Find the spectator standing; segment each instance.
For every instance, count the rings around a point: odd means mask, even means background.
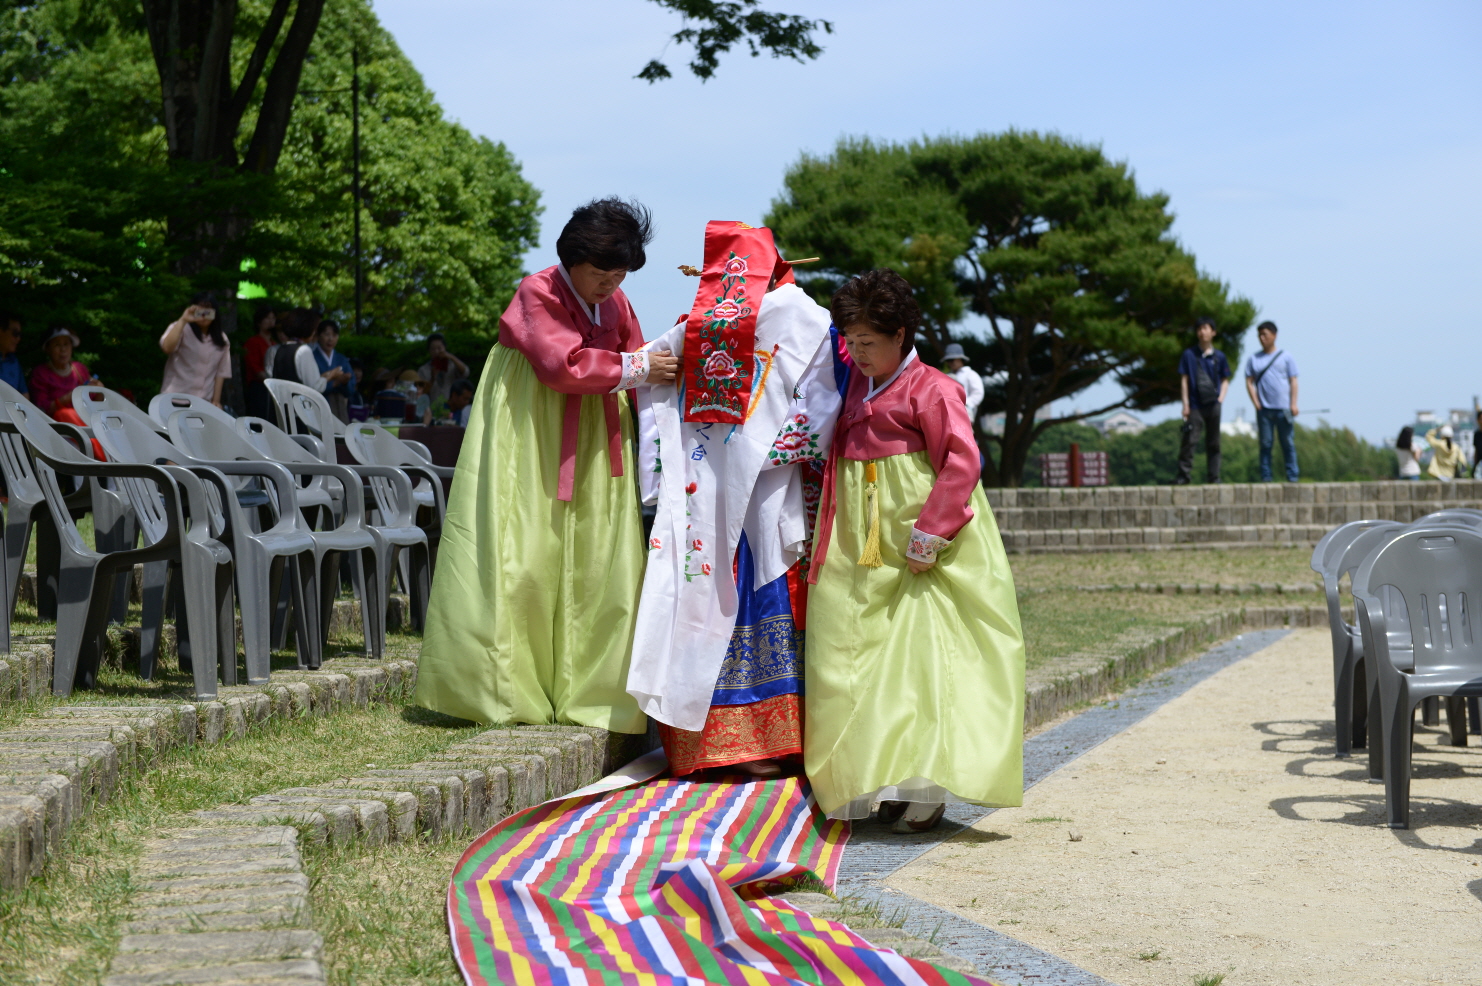
[[[273,379],[312,385],[315,364],[311,354],[304,353],[307,341],[313,334],[317,321],[312,310],[297,308],[287,312],[279,321],[286,339],[271,350],[270,375]],[[308,376],[300,376],[299,368],[301,355],[307,356],[310,364]]]
[[[984,395],[984,385],[981,376],[971,368],[961,345],[957,343],[951,343],[946,348],[942,363],[948,375],[964,388],[969,421],[976,421],[976,413]]]
[[[1414,431],[1412,426],[1406,426],[1401,429],[1396,441],[1396,454],[1398,462],[1398,475],[1400,479],[1416,481],[1421,479],[1420,458],[1420,453],[1414,446]]]
[[[72,409],[72,391],[78,386],[101,383],[84,364],[73,359],[74,348],[80,344],[80,338],[67,327],[58,325],[51,328],[42,342],[48,361],[37,366],[31,372],[29,389],[32,402],[53,418],[81,424],[81,420]]]
[[[1212,345],[1218,330],[1213,319],[1206,317],[1196,321],[1196,345],[1185,350],[1179,364],[1183,420],[1180,451],[1175,485],[1185,485],[1191,481],[1194,456],[1201,430],[1204,434],[1206,461],[1206,482],[1212,484],[1220,483],[1221,465],[1221,412],[1232,374],[1226,356]]]
[[[453,385],[447,401],[448,406],[451,413],[451,424],[461,427],[466,427],[468,422],[470,409],[474,394],[474,388],[471,382],[464,380]]]
[[[253,320],[255,334],[244,343],[243,363],[247,410],[250,416],[271,419],[271,397],[265,385],[268,374],[268,352],[278,341],[275,331],[276,323],[276,314],[270,305],[262,304],[255,309]]]
[[[419,376],[429,381],[429,393],[433,402],[440,400],[446,401],[454,384],[469,377],[469,370],[466,364],[447,350],[444,336],[440,333],[434,333],[427,338],[429,360],[419,368]]]
[[[22,334],[22,325],[20,317],[13,313],[0,313],[0,380],[11,386],[23,394],[28,394],[28,388],[23,370],[16,354]]]
[[[229,346],[217,316],[215,296],[204,292],[196,296],[178,319],[169,324],[159,340],[160,347],[167,355],[161,387],[162,393],[178,393],[205,398],[220,408],[222,387],[232,374]]]
[[[314,364],[315,377],[321,382],[313,385],[324,393],[332,412],[342,423],[348,423],[348,413],[351,385],[354,379],[354,371],[348,359],[336,351],[339,335],[339,325],[332,320],[325,320],[319,323],[313,346],[307,347]],[[304,369],[300,355],[300,376],[304,377]]]
[[[1292,357],[1276,347],[1277,327],[1273,321],[1264,321],[1258,327],[1257,332],[1262,351],[1251,356],[1247,361],[1246,376],[1247,389],[1256,410],[1260,452],[1260,469],[1262,482],[1272,482],[1272,449],[1276,437],[1281,443],[1287,482],[1298,482],[1299,474],[1294,439],[1294,419],[1299,414],[1298,401],[1299,392],[1297,367]]]
[[[311,312],[302,327],[308,330],[302,338],[302,344],[292,354],[295,372],[300,383],[326,394],[332,385],[342,383],[351,377],[347,361],[341,356],[342,365],[334,365],[325,370],[320,368],[321,351],[318,342],[321,323],[333,326],[334,345],[338,342],[338,325],[327,320],[323,323],[316,319]],[[284,359],[280,353],[279,360]]]
[[[1450,424],[1428,431],[1425,437],[1433,452],[1431,461],[1426,471],[1430,475],[1444,482],[1451,481],[1461,474],[1465,464],[1461,447],[1454,440],[1454,432]]]

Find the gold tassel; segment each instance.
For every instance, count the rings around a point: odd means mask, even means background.
[[[866,567],[882,567],[883,561],[880,551],[880,519],[876,467],[873,461],[865,463],[866,492],[867,508],[870,524],[864,548],[857,564]]]

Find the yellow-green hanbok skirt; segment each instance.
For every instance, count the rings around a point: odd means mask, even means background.
[[[810,592],[807,609],[805,767],[820,809],[836,818],[867,818],[873,801],[969,802],[999,807],[1021,805],[1025,653],[1013,581],[996,523],[980,486],[975,486],[970,502],[974,516],[926,573],[915,575],[906,566],[905,552],[912,528],[937,478],[925,451],[875,459],[880,506],[881,568],[857,565],[869,529],[863,462],[839,458],[836,465],[836,513],[826,559]]]
[[[627,733],[643,733],[647,721],[625,689],[634,623],[644,568],[642,532],[634,481],[627,394],[620,394],[624,476],[611,476],[602,397],[583,396],[572,501],[556,499],[566,395],[541,384],[524,354],[495,344],[475,397],[449,500],[429,606],[415,695],[417,705],[479,723],[572,723]]]

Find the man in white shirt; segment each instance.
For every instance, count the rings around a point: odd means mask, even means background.
[[[946,373],[963,386],[969,419],[975,422],[977,409],[981,403],[984,395],[984,386],[981,376],[969,366],[965,352],[959,343],[952,343],[947,346],[942,363]]]

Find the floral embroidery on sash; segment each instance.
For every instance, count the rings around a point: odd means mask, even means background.
[[[936,535],[928,534],[913,527],[908,548],[906,555],[908,559],[924,563],[935,563],[939,550],[951,544],[949,540]]]

